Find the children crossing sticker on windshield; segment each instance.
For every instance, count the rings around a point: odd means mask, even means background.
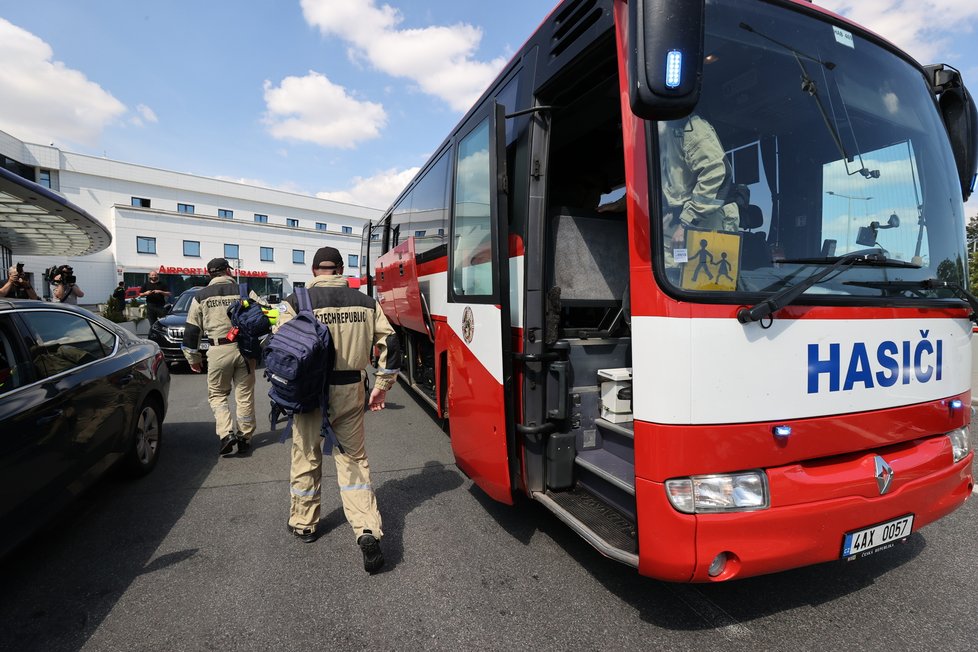
[[[740,250],[741,240],[739,234],[708,231],[699,231],[691,229],[686,231],[686,246],[688,253],[688,260],[683,268],[682,287],[686,289],[704,291],[735,291],[740,264]]]

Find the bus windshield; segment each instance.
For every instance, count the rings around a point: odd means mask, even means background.
[[[731,294],[761,296],[785,290],[852,252],[870,251],[875,265],[847,265],[823,277],[805,291],[805,298],[849,297],[864,303],[879,300],[907,302],[951,298],[951,292],[923,282],[936,279],[964,285],[966,252],[962,199],[950,147],[932,95],[920,71],[892,52],[836,24],[778,6],[746,0],[708,0],[702,97],[692,116],[658,124],[652,129],[660,200],[654,223],[661,237],[659,269],[666,282],[678,292],[694,293],[693,299],[729,300]]]

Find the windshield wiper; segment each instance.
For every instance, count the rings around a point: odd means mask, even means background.
[[[802,91],[812,97],[827,129],[832,139],[843,159],[847,175],[860,174],[866,179],[879,178],[880,170],[871,170],[866,167],[857,146],[857,154],[861,168],[853,172],[849,172],[848,161],[853,159],[846,150],[834,121],[829,115],[819,94],[816,82],[812,79],[802,60],[803,58],[816,63],[831,71],[837,66],[832,62],[823,60],[800,51],[789,45],[771,37],[755,29],[749,24],[742,22],[738,26],[744,30],[754,34],[790,52],[799,66],[801,73]],[[855,142],[855,134],[853,133],[853,139]]]
[[[808,289],[835,271],[843,267],[858,265],[868,265],[884,267],[898,267],[921,268],[919,265],[900,260],[889,258],[882,252],[876,249],[854,251],[838,257],[788,259],[776,261],[783,263],[828,264],[826,268],[817,271],[798,283],[783,289],[755,306],[739,308],[737,318],[740,323],[746,323],[758,321],[791,304]]]
[[[973,313],[968,317],[978,325],[978,298],[957,283],[933,278],[916,281],[850,281],[843,284],[862,287],[901,290],[928,290],[947,289],[951,291],[959,298],[967,302]]]

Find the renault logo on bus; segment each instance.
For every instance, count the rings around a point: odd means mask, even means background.
[[[880,495],[884,495],[889,491],[894,476],[894,472],[888,463],[881,457],[877,455],[874,459],[875,463],[875,476],[879,490]]]

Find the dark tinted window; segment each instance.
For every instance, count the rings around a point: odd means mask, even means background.
[[[22,317],[29,329],[32,342],[30,354],[37,374],[41,377],[49,377],[79,366],[93,362],[106,356],[107,352],[93,330],[89,321],[77,315],[51,311],[21,312]]]
[[[447,201],[449,158],[446,153],[426,172],[412,191],[410,226],[415,235],[415,252],[421,253],[445,244],[444,229],[448,224],[448,205]]]

